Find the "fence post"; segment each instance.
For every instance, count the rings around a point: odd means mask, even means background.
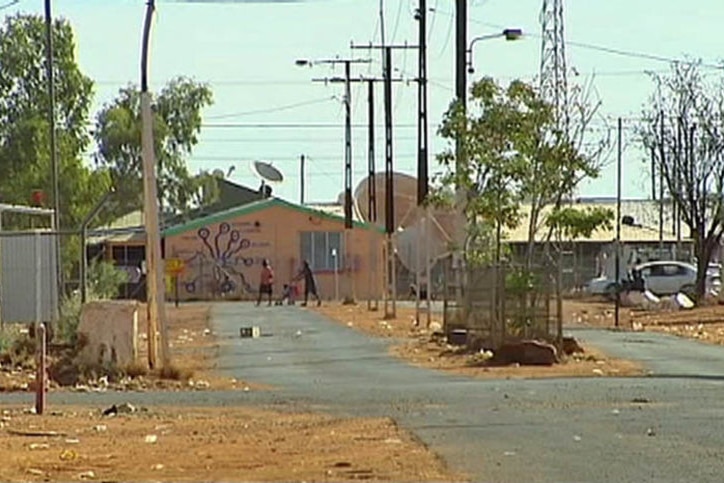
[[[36,332],[39,339],[38,360],[38,365],[36,381],[36,414],[42,415],[44,411],[46,402],[46,354],[47,350],[46,339],[46,328],[44,323],[40,323]]]

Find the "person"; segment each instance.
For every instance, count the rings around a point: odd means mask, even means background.
[[[282,294],[280,298],[275,305],[284,305],[285,301],[289,305],[294,305],[295,301],[294,297],[296,293],[296,286],[293,284],[283,284],[283,290]]]
[[[261,272],[259,290],[258,297],[256,305],[259,306],[260,305],[263,294],[268,294],[268,305],[271,306],[272,304],[273,283],[274,275],[272,268],[269,263],[265,258],[262,262],[262,268]]]
[[[300,305],[307,306],[309,295],[313,295],[317,301],[317,306],[321,306],[321,299],[318,294],[315,278],[308,261],[305,260],[300,271],[294,280],[304,280],[304,302]]]

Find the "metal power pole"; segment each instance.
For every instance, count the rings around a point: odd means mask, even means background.
[[[45,0],[46,52],[46,74],[48,85],[48,118],[49,124],[50,158],[52,169],[52,188],[54,213],[52,230],[56,232],[60,230],[60,192],[58,156],[57,151],[57,138],[55,114],[55,86],[54,67],[53,24],[52,19],[51,0]],[[56,288],[59,301],[63,290],[63,282],[61,258],[61,244],[60,235],[54,235],[56,256]]]
[[[371,79],[367,81],[368,85],[368,216],[370,224],[376,227],[377,217],[376,186],[375,132],[375,110],[374,102],[375,80]],[[377,288],[379,281],[377,274],[378,263],[377,256],[378,246],[374,237],[370,237],[370,264],[372,268],[369,272],[368,305],[368,310],[373,311],[378,310],[378,293]]]
[[[300,157],[300,204],[303,205],[305,204],[305,155],[302,154]]]
[[[148,339],[148,357],[149,367],[155,368],[157,364],[158,343],[160,343],[163,367],[169,364],[165,319],[165,296],[163,278],[163,261],[161,255],[161,240],[159,225],[159,216],[153,134],[153,116],[148,81],[148,56],[152,19],[155,8],[155,0],[148,0],[143,33],[141,69],[141,106],[142,128],[142,151],[144,190],[144,217],[146,236],[146,268]]]
[[[467,68],[466,64],[467,46],[467,0],[456,0],[456,31],[455,94],[463,115],[467,117],[467,87],[466,82]],[[460,309],[462,305],[463,265],[463,259],[466,237],[466,222],[465,210],[466,194],[458,178],[455,184],[455,205],[456,215],[453,258],[453,263],[455,274],[455,292],[456,306]],[[465,165],[466,159],[463,139],[459,135],[456,141],[456,172],[458,176],[462,173],[462,169]]]
[[[620,280],[621,276],[620,271],[621,249],[621,213],[622,179],[622,118],[618,118],[618,134],[617,157],[617,193],[616,216],[616,240],[615,263],[615,281],[616,285],[615,304],[615,327],[619,328],[620,322],[620,307],[621,285]]]
[[[393,118],[392,113],[393,109],[392,88],[392,47],[384,47],[384,66],[383,70],[384,86],[385,130],[385,220],[386,244],[386,268],[387,275],[385,283],[385,318],[396,318],[396,278],[394,245],[393,236],[395,232],[394,198],[393,135]],[[391,307],[387,304],[390,298],[392,299]]]
[[[424,231],[420,230],[419,236],[424,238],[417,244],[416,297],[416,322],[420,324],[420,302],[423,285],[420,280],[424,278],[425,296],[425,305],[427,317],[426,324],[429,328],[431,320],[431,309],[430,305],[431,289],[431,262],[430,258],[431,218],[430,209],[427,205],[427,198],[429,189],[428,158],[428,148],[427,77],[427,13],[426,0],[419,0],[419,35],[418,64],[419,68],[418,79],[418,149],[417,172],[417,199],[418,209],[424,210]]]

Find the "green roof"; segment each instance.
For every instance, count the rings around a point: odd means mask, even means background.
[[[321,218],[344,223],[344,217],[319,210],[314,209],[301,205],[294,204],[277,198],[268,198],[239,206],[203,217],[195,219],[185,223],[170,227],[163,231],[163,236],[165,237],[177,235],[213,224],[219,223],[229,219],[254,213],[273,207],[280,207],[294,210],[300,213],[311,215]],[[385,230],[372,224],[355,221],[352,226],[359,228],[376,230],[382,232]]]

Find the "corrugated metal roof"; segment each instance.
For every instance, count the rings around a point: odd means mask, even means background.
[[[632,216],[636,226],[621,225],[621,241],[626,242],[658,242],[660,238],[659,231],[659,203],[655,201],[643,200],[621,201],[621,216]],[[504,239],[509,242],[518,243],[527,242],[528,236],[528,226],[530,219],[530,204],[521,206],[521,217],[518,226],[512,230],[508,229],[503,229]],[[611,230],[597,230],[587,239],[578,239],[573,241],[606,242],[616,240],[615,221]],[[670,206],[664,205],[664,218],[663,241],[676,241],[676,236],[674,232]],[[612,202],[590,202],[584,201],[573,203],[567,206],[582,208],[607,208],[616,211],[616,204],[614,199]],[[681,227],[682,239],[687,239],[689,234],[689,228],[682,222]],[[538,232],[536,239],[542,241],[545,237],[545,229],[541,228]],[[546,207],[543,211],[541,221],[551,212],[551,207]]]

